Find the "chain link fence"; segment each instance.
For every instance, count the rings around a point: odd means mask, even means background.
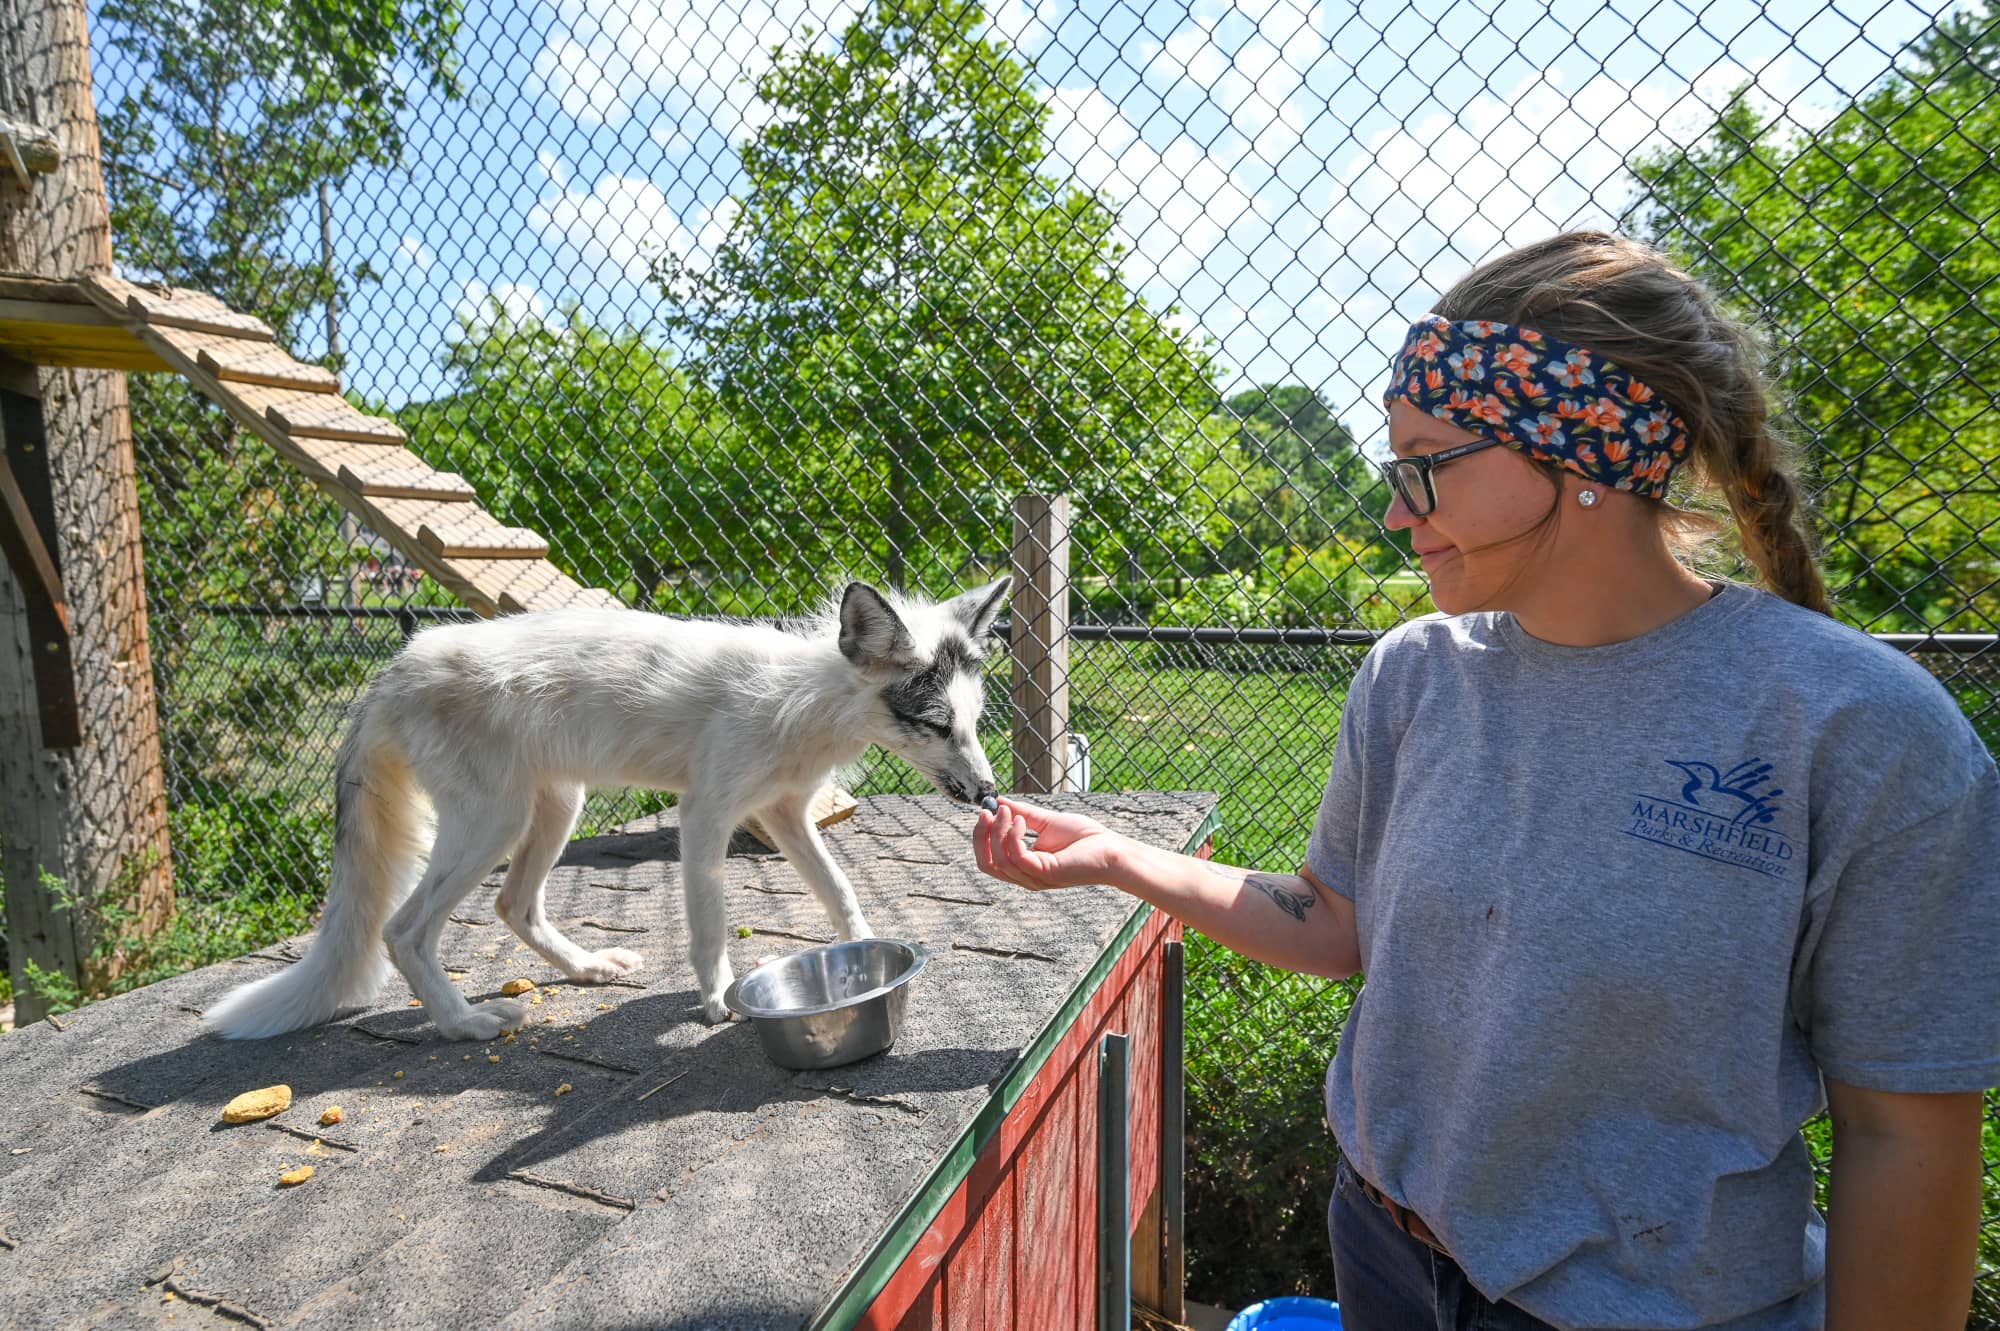
[[[1403,538],[1382,528],[1380,383],[1406,324],[1467,267],[1506,247],[1578,225],[1621,230],[1663,243],[1769,331],[1843,617],[1919,653],[1994,743],[2000,607],[2000,291],[2000,40],[1993,1],[1793,5],[1474,2],[1154,5],[746,0],[718,7],[423,0],[365,16],[311,0],[106,0],[92,12],[96,84],[120,262],[265,316],[294,351],[336,367],[354,401],[397,418],[428,462],[465,475],[502,519],[541,531],[576,579],[665,613],[765,617],[808,611],[849,574],[945,593],[1006,569],[1017,495],[1072,497],[1070,726],[1088,737],[1095,789],[1200,788],[1222,792],[1221,859],[1289,870],[1301,860],[1347,684],[1371,634],[1431,608]],[[134,376],[134,416],[181,916],[134,978],[215,959],[307,927],[329,875],[332,760],[344,706],[417,622],[461,612],[441,593],[178,383]],[[1265,971],[1196,940],[1190,959],[1190,1293],[1217,1303],[1331,1286],[1321,1212],[1333,1157],[1316,1090],[1354,989]],[[1989,1112],[1978,1326],[2000,1325],[2000,1116]],[[583,831],[617,825],[660,797],[601,791]],[[1003,782],[1011,717],[1004,660],[996,661],[990,726]],[[898,763],[871,760],[860,792],[919,788]]]

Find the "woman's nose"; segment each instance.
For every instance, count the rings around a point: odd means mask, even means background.
[[[1400,494],[1392,489],[1390,502],[1385,512],[1383,520],[1385,528],[1392,531],[1414,527],[1421,520],[1412,513]]]

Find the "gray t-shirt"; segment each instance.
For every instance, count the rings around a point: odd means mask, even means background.
[[[1533,639],[1507,614],[1425,617],[1387,634],[1363,663],[1349,696],[1306,866],[1355,903],[1365,982],[1327,1075],[1328,1121],[1355,1168],[1435,1229],[1477,1288],[1561,1327],[1803,1329],[1823,1324],[1824,1236],[1799,1125],[1824,1105],[1821,1074],[1862,1087],[1909,1092],[1971,1091],[2000,1083],[2000,787],[1993,761],[1945,689],[1895,649],[1761,591],[1730,584],[1696,610],[1637,640],[1575,649]]]

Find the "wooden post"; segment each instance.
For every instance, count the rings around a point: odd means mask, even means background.
[[[1015,499],[1012,561],[1014,578],[1011,599],[1014,723],[1012,747],[1014,789],[1021,793],[1048,793],[1063,790],[1068,735],[1070,498],[1065,495],[1028,495]]]
[[[34,1020],[46,1006],[22,985],[26,961],[69,976],[88,992],[118,967],[117,948],[90,974],[100,909],[113,904],[134,910],[142,934],[162,925],[173,909],[165,794],[150,660],[129,402],[123,372],[45,368],[9,381],[39,399],[56,548],[52,553],[66,595],[80,742],[72,748],[45,748],[26,596],[11,571],[0,572],[0,874],[4,884],[18,1020]],[[82,0],[0,0],[0,118],[50,130],[59,155],[54,171],[32,175],[32,189],[0,175],[0,269],[65,280],[111,268],[111,240]],[[62,880],[71,903],[66,909],[43,888],[43,873]]]

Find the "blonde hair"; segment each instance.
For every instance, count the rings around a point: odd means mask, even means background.
[[[1693,438],[1691,456],[1681,467],[1696,496],[1715,492],[1725,501],[1742,551],[1774,593],[1807,608],[1831,614],[1827,589],[1818,568],[1793,446],[1772,427],[1773,388],[1763,370],[1763,349],[1751,325],[1724,310],[1709,288],[1658,250],[1632,239],[1596,231],[1573,231],[1520,248],[1481,265],[1452,286],[1435,308],[1447,320],[1483,319],[1533,327],[1600,353],[1650,386],[1688,422]],[[1729,525],[1707,512],[1657,501],[1664,532],[1677,549],[1688,553]]]

